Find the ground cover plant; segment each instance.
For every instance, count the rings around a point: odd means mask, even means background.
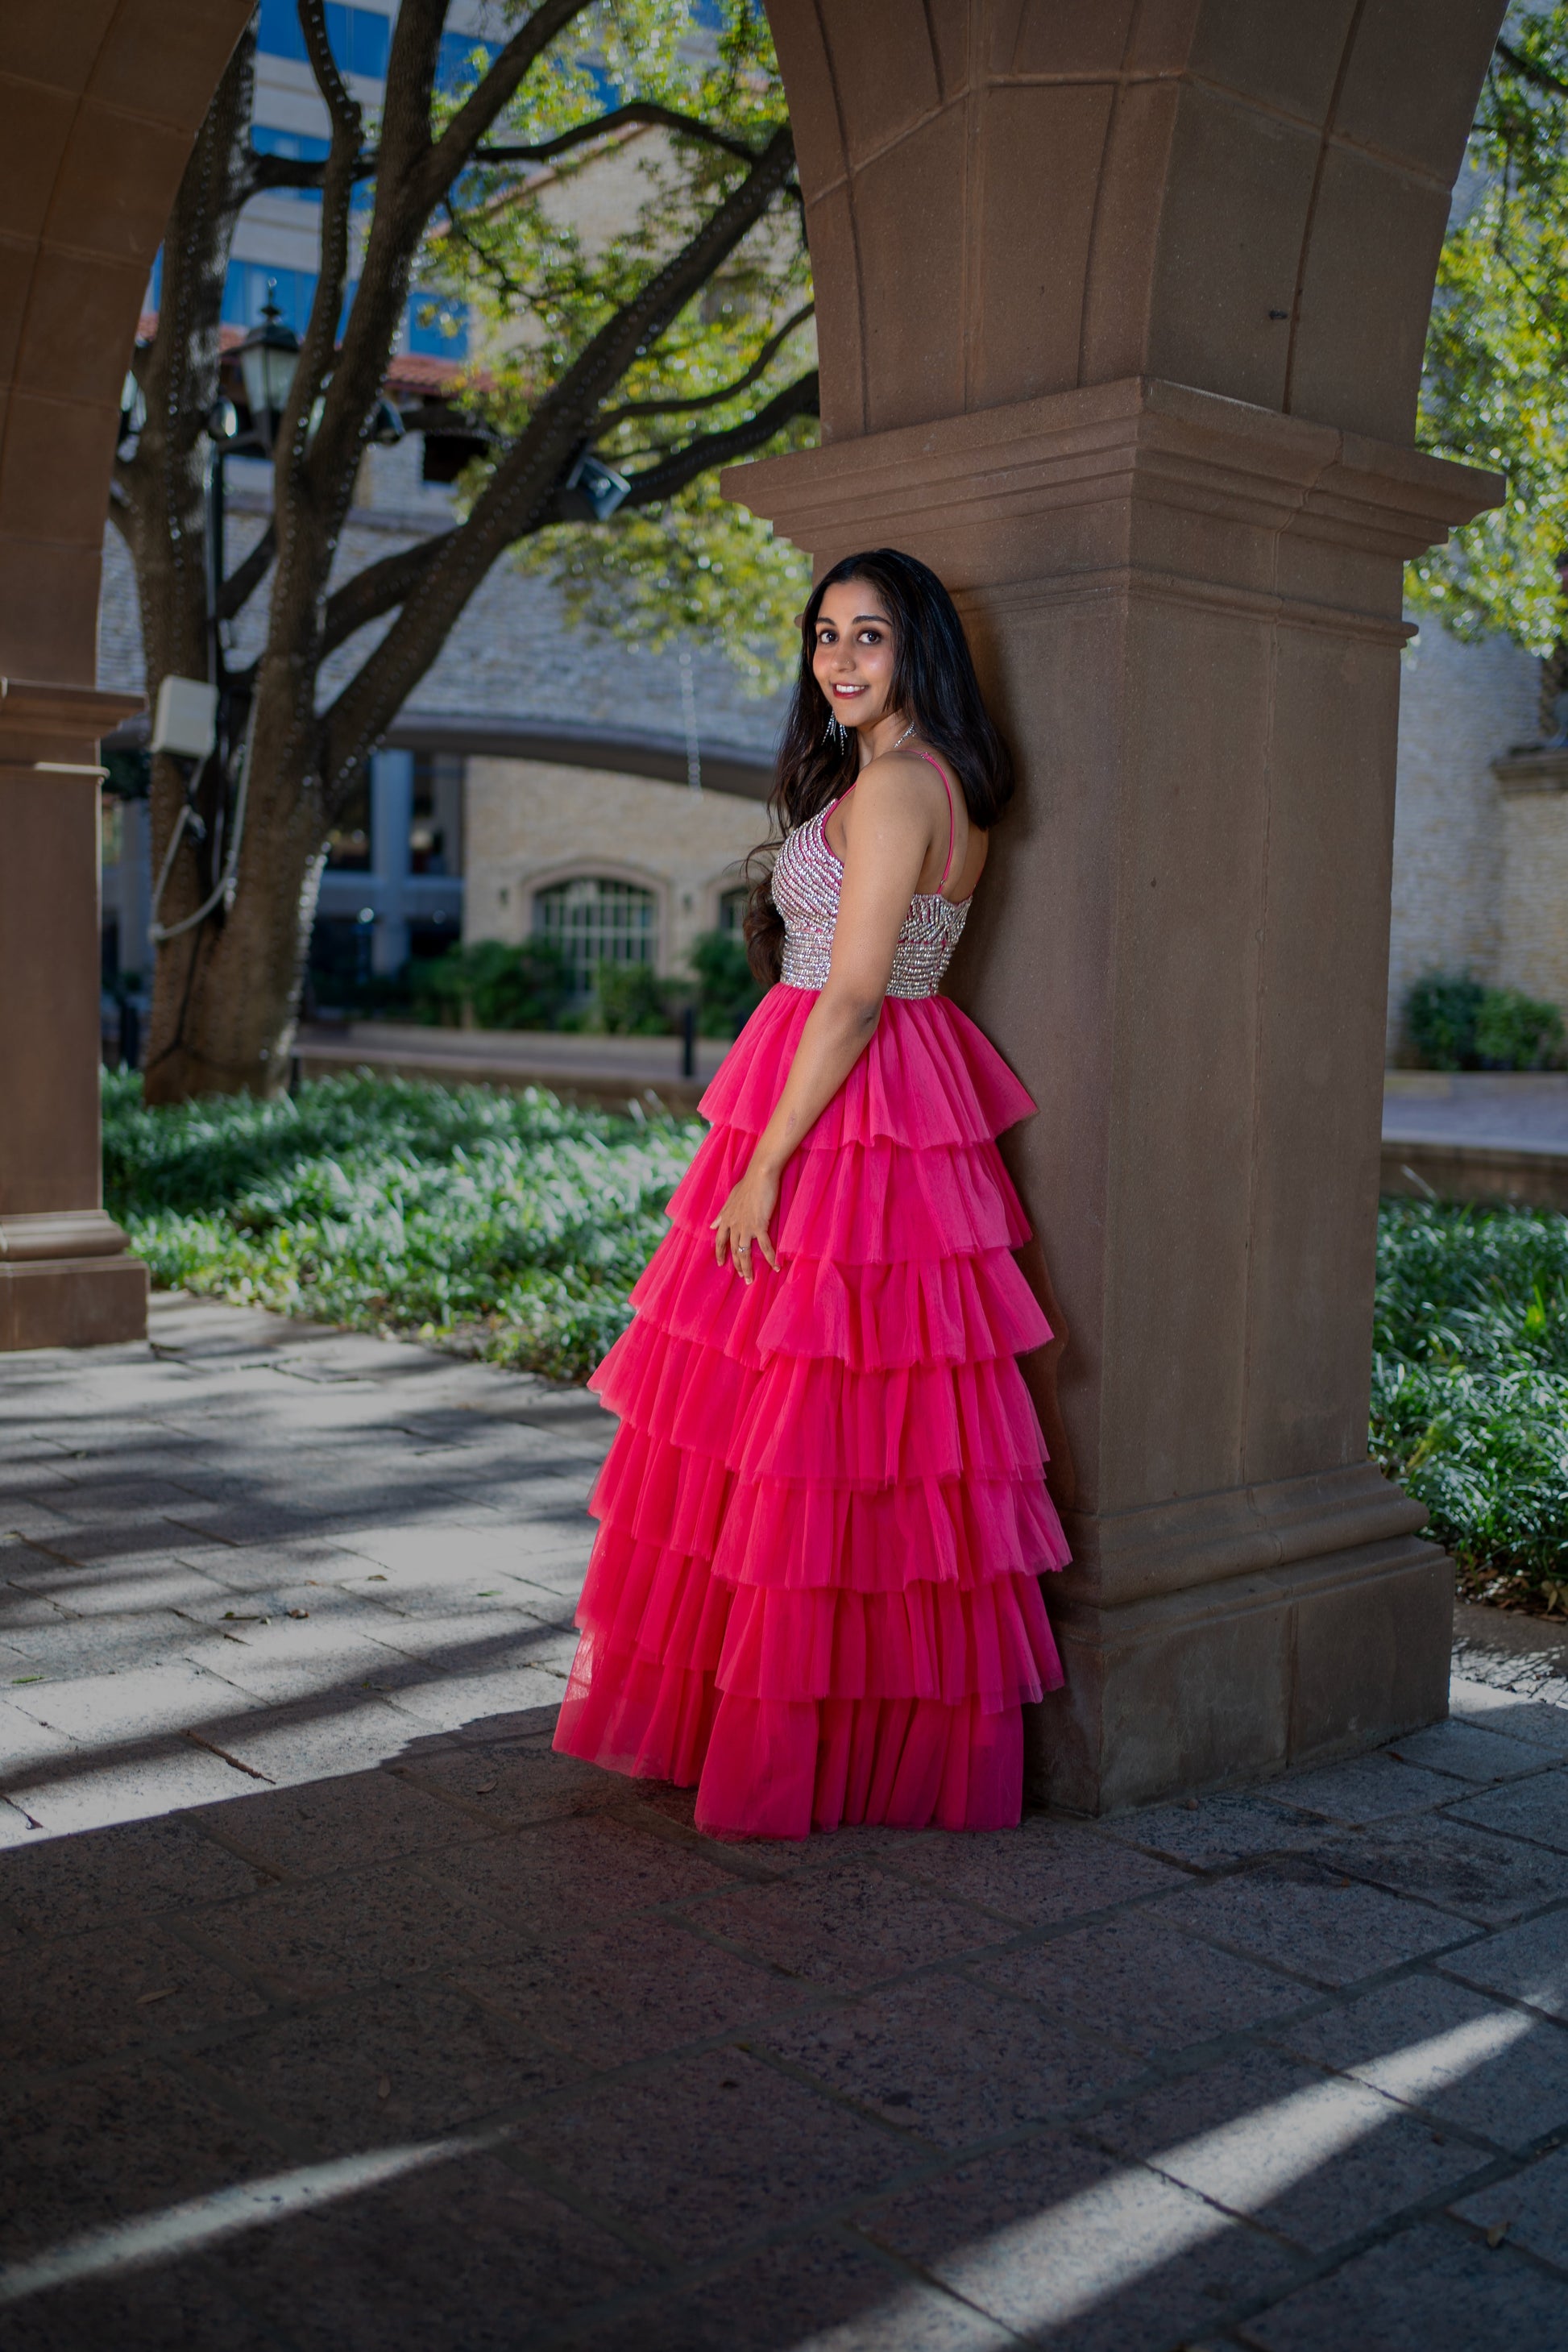
[[[662,1209],[704,1131],[699,1120],[571,1108],[548,1092],[461,1088],[364,1076],[305,1083],[293,1099],[216,1098],[170,1108],[144,1108],[135,1077],[115,1073],[104,1076],[105,1197],[159,1283],[361,1328],[406,1333],[563,1380],[581,1380],[628,1319],[627,1293],[665,1228]],[[1568,1612],[1568,1218],[1554,1213],[1386,1201],[1381,1211],[1370,1440],[1374,1458],[1429,1507],[1432,1534],[1455,1555],[1466,1593]]]
[[[1373,1457],[1431,1511],[1430,1533],[1454,1554],[1466,1596],[1568,1612],[1568,1218],[1555,1212],[1390,1200],[1381,1209],[1372,1405]]]
[[[136,1077],[115,1072],[104,1079],[105,1199],[159,1284],[364,1328],[408,1333],[559,1379],[582,1380],[628,1319],[627,1293],[665,1228],[662,1210],[703,1132],[700,1121],[569,1108],[543,1089],[519,1093],[359,1076],[306,1082],[292,1099],[216,1098],[156,1110],[143,1108]]]

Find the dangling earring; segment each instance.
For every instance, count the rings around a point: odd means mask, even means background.
[[[830,712],[825,732],[825,739],[833,741],[837,749],[842,751],[847,746],[848,739],[848,730],[837,718],[836,713]]]

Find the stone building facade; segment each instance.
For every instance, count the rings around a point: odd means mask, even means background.
[[[1468,971],[1479,980],[1550,1000],[1568,1013],[1568,751],[1531,749],[1541,733],[1541,665],[1504,639],[1463,644],[1434,623],[1425,623],[1405,655],[1400,711],[1389,985],[1389,1047],[1392,1060],[1409,1058],[1403,1012],[1410,985],[1426,972]]]
[[[466,762],[466,824],[468,867],[464,915],[465,937],[521,942],[537,932],[552,933],[554,903],[587,884],[616,886],[605,900],[643,918],[647,961],[663,972],[680,971],[699,933],[737,925],[743,859],[765,832],[765,814],[753,800],[618,772],[552,762],[476,757]]]
[[[714,645],[653,650],[570,622],[552,583],[502,562],[482,585],[372,764],[363,796],[332,845],[320,895],[318,936],[323,970],[343,971],[353,948],[365,967],[387,975],[461,939],[519,938],[552,912],[541,895],[571,882],[647,892],[647,959],[665,973],[680,970],[696,932],[732,922],[740,861],[767,830],[763,807],[783,701],[755,696]],[[337,572],[341,578],[452,521],[451,492],[423,480],[421,440],[414,437],[367,452]],[[127,803],[105,835],[106,963],[126,974],[149,972],[150,877],[143,808]],[[133,571],[117,531],[105,534],[98,674],[104,686],[142,690],[143,670]],[[263,528],[268,502],[266,468],[231,461],[229,562],[236,562]],[[322,672],[323,697],[343,684],[364,652],[370,632],[336,654]],[[236,659],[258,646],[265,606],[260,597],[236,625]],[[144,723],[132,722],[126,746],[144,737]]]

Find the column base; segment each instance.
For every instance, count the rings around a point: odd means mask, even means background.
[[[122,1343],[146,1338],[148,1276],[144,1264],[127,1254],[125,1234],[100,1210],[19,1215],[0,1219],[0,1353],[50,1347],[79,1347]]]
[[[1031,1800],[1093,1816],[1247,1781],[1368,1748],[1447,1716],[1452,1631],[1453,1564],[1438,1546],[1405,1535],[1110,1608],[1076,1599],[1051,1607],[1067,1685],[1027,1712],[1026,1785]]]

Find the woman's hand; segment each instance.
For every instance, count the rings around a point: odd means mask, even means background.
[[[749,1286],[754,1280],[754,1256],[759,1251],[775,1272],[779,1265],[768,1230],[779,1193],[779,1176],[754,1155],[744,1176],[733,1188],[713,1224],[717,1264],[722,1265],[728,1249],[737,1272]]]

